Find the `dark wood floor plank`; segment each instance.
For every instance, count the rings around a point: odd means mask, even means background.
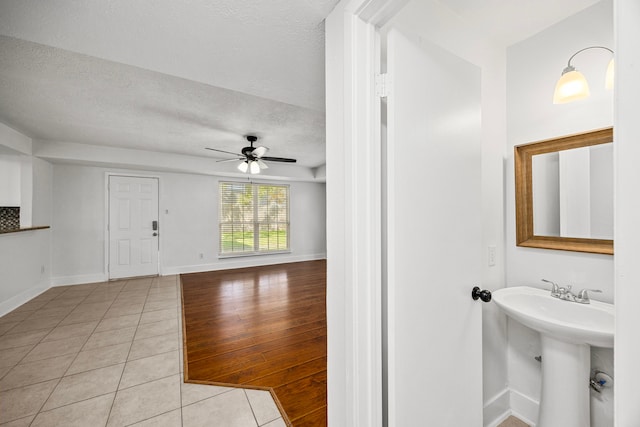
[[[182,287],[185,345],[185,381],[231,384],[272,389],[286,414],[283,418],[293,426],[326,426],[327,420],[326,377],[327,350],[326,333],[326,262],[322,260],[269,266],[189,274],[181,276]]]

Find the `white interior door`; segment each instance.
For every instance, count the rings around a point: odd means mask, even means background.
[[[122,176],[109,176],[109,279],[153,275],[158,275],[158,178],[153,178]]]
[[[482,426],[482,368],[481,303],[471,300],[471,290],[481,277],[481,126],[480,69],[431,43],[392,29],[387,38],[387,71],[390,81],[387,103],[387,264],[388,410],[389,426]]]

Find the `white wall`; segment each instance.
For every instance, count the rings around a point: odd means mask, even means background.
[[[50,229],[44,229],[14,233],[0,234],[0,316],[32,298],[48,288],[50,284],[51,270],[51,260],[50,251],[51,233]],[[38,221],[36,225],[49,225],[51,208],[50,188],[51,178],[51,165],[44,161],[26,156],[20,162],[28,161],[33,175],[28,177],[33,186],[29,188],[28,193],[33,193],[33,200],[28,200],[29,207],[33,206],[33,217]]]
[[[17,155],[0,155],[0,206],[20,206],[20,200],[21,196],[20,191],[20,168],[21,164]]]
[[[218,259],[218,177],[209,176],[160,172],[130,171],[87,166],[55,164],[53,168],[53,235],[52,240],[53,284],[80,283],[105,279],[105,182],[107,172],[160,177],[160,239],[161,251],[160,266],[162,274],[170,274],[321,258],[326,255],[325,230],[325,185],[320,183],[290,182],[291,200],[290,216],[291,226],[291,253],[287,254]]]
[[[507,51],[507,121],[508,141],[505,177],[506,237],[506,286],[524,285],[544,287],[540,279],[544,278],[577,288],[595,288],[603,290],[603,294],[596,294],[596,299],[613,302],[613,256],[515,247],[515,214],[513,146],[545,139],[611,126],[613,122],[612,93],[604,90],[604,74],[611,55],[603,50],[588,51],[574,58],[573,64],[584,73],[590,84],[591,98],[567,104],[553,105],[552,99],[555,83],[571,54],[586,46],[599,45],[613,48],[613,27],[612,0],[605,0],[519,43],[510,46]],[[540,382],[540,365],[533,357],[540,355],[540,342],[538,334],[509,320],[509,384],[518,396],[516,411],[529,420],[536,421]],[[592,427],[612,426],[612,392],[609,388],[602,394],[606,402],[592,401]],[[592,352],[592,366],[613,374],[613,351],[599,349]]]

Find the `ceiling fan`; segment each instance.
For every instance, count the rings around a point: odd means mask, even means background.
[[[234,153],[213,148],[205,147],[206,149],[233,155],[238,158],[221,160],[219,161],[221,162],[241,160],[242,161],[238,166],[239,170],[244,173],[248,171],[252,174],[258,174],[263,169],[267,169],[268,167],[264,161],[295,163],[297,159],[264,156],[269,149],[263,146],[254,147],[253,144],[257,141],[257,137],[253,135],[247,135],[246,139],[251,145],[241,149],[241,154]]]

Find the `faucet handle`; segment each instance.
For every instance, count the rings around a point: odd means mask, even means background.
[[[545,279],[541,279],[541,281],[551,284],[552,288],[551,289],[551,293],[553,294],[557,294],[559,291],[559,287],[555,282]]]
[[[578,294],[576,298],[577,303],[578,302],[585,303],[585,304],[590,302],[590,298],[589,297],[588,292],[593,292],[602,293],[602,290],[598,289],[591,289],[585,288],[587,289],[582,289]]]

